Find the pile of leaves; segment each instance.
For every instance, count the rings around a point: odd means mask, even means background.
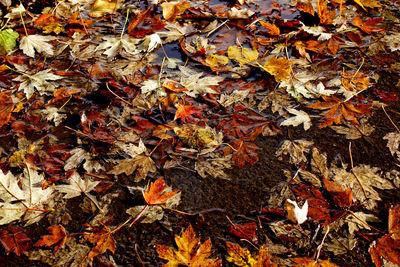
[[[383,214],[379,206],[386,194],[396,194],[400,183],[400,138],[398,105],[400,32],[399,3],[395,1],[377,0],[212,1],[188,1],[71,0],[15,3],[1,0],[3,17],[0,32],[0,132],[2,136],[0,160],[0,242],[4,260],[11,258],[11,254],[55,266],[117,265],[113,253],[119,254],[115,235],[124,231],[137,232],[144,223],[161,230],[169,236],[153,246],[154,256],[149,265],[163,263],[167,266],[219,266],[229,264],[240,266],[274,266],[278,264],[298,266],[336,266],[341,255],[358,251],[367,255],[359,264],[381,266],[391,263],[400,265],[399,221],[400,203],[392,201],[390,211]],[[185,190],[171,189],[162,177],[179,169],[192,172],[195,179],[232,181],[233,169],[255,167],[263,150],[258,140],[280,140],[274,151],[263,151],[287,166],[278,177],[279,182],[272,188],[259,188],[266,194],[255,204],[261,208],[256,211],[246,210],[236,223],[226,217],[224,243],[213,236],[197,236],[204,211],[195,213],[180,210],[181,196],[185,198]],[[373,146],[377,138],[380,152],[386,156],[384,166],[371,163],[376,155],[369,155],[369,162],[353,162],[351,143],[361,140]],[[332,158],[312,136],[317,133],[333,136],[331,143],[347,153]],[[388,76],[392,89],[380,86]],[[376,117],[386,121],[385,126],[374,125]],[[136,264],[144,264],[135,246]]]

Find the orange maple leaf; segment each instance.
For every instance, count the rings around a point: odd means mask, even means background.
[[[362,20],[359,16],[355,16],[351,23],[355,26],[357,27],[364,32],[368,34],[370,34],[373,32],[379,32],[384,31],[386,30],[376,27],[374,27],[378,24],[383,21],[383,17],[377,18],[373,18],[375,19],[370,18],[364,22]]]
[[[205,266],[222,266],[222,261],[219,259],[209,259],[212,253],[212,244],[210,239],[206,240],[202,245],[200,242],[200,238],[197,238],[191,225],[180,235],[182,236],[175,235],[175,241],[178,248],[178,251],[171,247],[168,247],[164,245],[157,245],[156,249],[159,257],[163,259],[168,260],[168,263],[162,266],[176,266],[180,265],[191,266],[198,266],[196,267]]]
[[[300,11],[308,13],[312,15],[316,14],[313,8],[312,4],[310,0],[306,1],[300,1],[298,0],[296,6],[296,8]]]
[[[184,1],[186,2],[164,2],[161,4],[163,16],[166,21],[172,22],[176,19],[178,15],[180,15],[184,13],[186,9],[190,8],[190,5],[188,1]]]
[[[327,110],[321,113],[323,117],[319,126],[321,128],[323,128],[332,125],[333,123],[340,124],[344,122],[344,120],[350,121],[354,124],[359,125],[358,118],[364,115],[368,115],[370,105],[365,104],[361,104],[356,107],[354,104],[349,101],[343,101],[337,97],[333,96],[329,97],[325,96],[321,96],[326,102],[317,102],[313,104],[307,106],[309,108]]]
[[[197,117],[201,118],[203,117],[201,113],[202,109],[191,105],[186,105],[179,103],[176,106],[177,110],[175,114],[174,120],[176,120],[179,118],[181,118],[181,122],[184,123],[191,123],[195,120],[193,116],[194,115]]]
[[[329,25],[333,23],[333,21],[336,17],[336,11],[332,11],[328,9],[327,2],[326,0],[318,0],[317,6],[318,10],[318,15],[320,19],[320,23],[322,24]]]
[[[227,257],[227,261],[231,262],[238,266],[262,267],[270,267],[277,266],[277,264],[271,262],[271,256],[268,252],[268,248],[264,245],[260,247],[258,255],[255,256],[251,255],[250,251],[246,248],[242,248],[241,246],[230,242],[226,242],[227,250],[229,257]]]
[[[361,91],[366,89],[372,84],[367,76],[361,72],[350,71],[346,71],[341,73],[342,79],[342,84],[345,89],[351,91]]]
[[[113,253],[115,252],[116,244],[116,242],[113,235],[111,234],[115,233],[108,227],[104,225],[100,225],[102,226],[95,227],[92,229],[92,233],[85,233],[84,236],[88,241],[95,245],[89,253],[87,257],[90,258],[94,257],[106,251],[107,249]]]
[[[267,34],[273,36],[279,36],[280,34],[280,29],[275,25],[267,22],[261,21],[258,22],[262,25],[261,26],[268,30]]]
[[[274,76],[276,81],[279,82],[288,80],[291,76],[291,65],[292,65],[291,61],[285,58],[278,58],[274,56],[272,56],[267,60],[265,64],[262,68],[269,73]]]
[[[55,245],[54,249],[54,253],[57,253],[58,250],[63,247],[66,241],[67,235],[65,229],[62,225],[57,225],[59,226],[52,226],[47,228],[51,235],[46,235],[42,236],[40,240],[35,244],[35,247],[40,246],[45,246],[49,247],[53,245]]]
[[[179,190],[177,190],[163,194],[164,189],[168,186],[164,183],[164,181],[163,177],[157,179],[154,183],[151,183],[150,187],[142,193],[147,204],[150,205],[160,205],[166,203],[167,200],[179,192]]]

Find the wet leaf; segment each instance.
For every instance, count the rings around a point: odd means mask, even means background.
[[[245,64],[250,63],[258,59],[258,52],[256,49],[233,46],[229,46],[227,53],[229,58],[236,61],[240,64]]]
[[[52,81],[54,81],[62,79],[62,76],[56,75],[50,72],[50,69],[46,69],[38,72],[34,74],[26,76],[22,75],[14,79],[16,81],[20,81],[19,89],[24,90],[25,94],[28,99],[35,93],[35,89],[41,94],[52,94],[56,88],[57,84]]]
[[[286,81],[290,79],[291,73],[292,72],[291,67],[292,64],[291,61],[285,58],[278,58],[274,56],[273,56],[268,59],[263,67],[263,69],[275,77],[276,82]]]
[[[190,6],[189,2],[185,1],[183,2],[179,2],[174,1],[170,2],[163,2],[161,5],[164,19],[170,22],[174,21],[178,15],[180,15],[184,13],[186,9],[188,9]]]
[[[47,228],[47,229],[50,233],[50,235],[46,235],[42,236],[40,240],[35,244],[36,248],[38,246],[45,246],[50,247],[54,245],[55,245],[54,249],[54,253],[57,253],[59,249],[63,247],[65,243],[67,236],[65,229],[62,225],[57,225],[59,226],[52,226]]]
[[[67,180],[69,184],[65,185],[57,185],[56,188],[59,192],[65,193],[64,198],[68,199],[80,196],[82,193],[86,195],[96,187],[100,182],[96,181],[97,182],[93,182],[88,179],[83,180],[78,173],[75,172],[71,177]]]
[[[336,12],[334,11],[329,10],[327,4],[328,2],[325,0],[318,0],[317,9],[318,7],[318,15],[320,19],[320,23],[323,24],[329,25],[332,24],[336,16]]]
[[[157,245],[157,252],[159,257],[163,259],[168,260],[168,263],[162,266],[176,266],[180,265],[193,266],[222,266],[222,261],[218,259],[209,259],[212,253],[212,246],[210,238],[203,243],[200,243],[200,238],[197,238],[195,234],[191,225],[180,235],[182,236],[175,235],[175,240],[178,250],[174,250],[176,249],[162,245]]]
[[[365,118],[361,118],[360,121],[360,126],[355,125],[347,122],[345,122],[345,126],[330,126],[336,133],[345,135],[346,138],[349,139],[353,140],[361,138],[364,136],[367,137],[371,135],[374,132],[375,128],[369,124]]]
[[[43,30],[44,33],[49,33],[53,32],[57,34],[61,33],[65,30],[61,23],[60,24],[60,19],[50,14],[43,14],[34,22],[34,26],[38,28]]]
[[[253,222],[249,223],[240,225],[238,224],[230,225],[229,228],[229,233],[234,235],[240,238],[244,238],[245,239],[253,242],[257,242],[258,240],[256,235],[257,227],[257,223]]]
[[[31,246],[31,240],[26,234],[23,228],[18,226],[9,226],[3,229],[0,229],[0,243],[4,248],[7,255],[12,252],[19,256]]]
[[[237,266],[263,267],[267,267],[278,266],[274,263],[271,263],[271,256],[268,252],[268,248],[265,246],[261,246],[257,255],[252,256],[249,250],[238,245],[230,242],[226,242],[227,250],[229,257],[226,257],[227,261],[234,263]]]
[[[91,233],[86,233],[84,234],[84,238],[88,240],[90,242],[95,245],[91,250],[87,256],[89,258],[91,258],[103,253],[107,250],[112,251],[110,252],[115,253],[116,243],[116,242],[113,235],[113,231],[108,227],[104,225],[99,226],[91,228]]]
[[[288,155],[291,157],[290,158],[289,162],[296,165],[301,163],[302,162],[308,162],[307,158],[304,153],[309,153],[310,149],[313,144],[314,143],[306,140],[295,140],[293,141],[289,140],[285,140],[276,152],[275,155],[279,157],[280,161],[281,160],[283,159],[282,155]]]
[[[145,200],[148,205],[158,205],[165,204],[167,201],[169,199],[175,195],[180,191],[178,190],[177,190],[169,192],[164,192],[167,187],[167,186],[164,182],[164,181],[163,177],[159,178],[153,183],[144,191],[143,192],[143,196]]]
[[[341,73],[342,79],[342,84],[345,89],[351,91],[361,91],[367,89],[371,84],[368,77],[364,74],[362,72],[346,71],[348,72],[343,72]]]

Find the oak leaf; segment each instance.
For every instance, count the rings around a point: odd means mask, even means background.
[[[0,243],[4,248],[7,255],[12,252],[13,252],[18,256],[19,256],[30,247],[31,243],[31,239],[27,236],[23,228],[18,226],[9,226],[3,229],[0,229]]]
[[[47,229],[50,233],[50,235],[46,235],[42,236],[40,240],[35,244],[35,247],[40,246],[45,246],[49,247],[53,245],[55,245],[54,249],[54,253],[57,253],[58,250],[64,246],[67,236],[65,229],[62,225],[57,225],[59,226],[52,226],[47,228]]]
[[[191,225],[180,235],[182,236],[175,235],[175,241],[178,248],[178,251],[171,247],[168,247],[164,245],[157,245],[157,252],[160,258],[167,260],[169,262],[163,265],[164,266],[178,267],[179,265],[192,266],[198,266],[196,267],[205,266],[222,266],[222,261],[218,259],[209,259],[212,253],[212,244],[210,239],[206,240],[202,245],[200,242],[200,238],[197,238]]]
[[[261,267],[268,267],[277,266],[276,264],[271,262],[271,256],[268,252],[268,248],[264,245],[260,247],[258,255],[253,256],[248,249],[242,247],[236,244],[230,242],[226,242],[227,250],[229,257],[226,257],[227,261],[231,262],[238,266]]]
[[[167,201],[169,199],[175,195],[180,191],[178,190],[177,190],[169,192],[164,192],[164,191],[167,187],[167,186],[164,182],[164,181],[163,177],[159,178],[153,183],[144,191],[143,192],[143,196],[145,200],[148,205],[158,205],[165,204]]]

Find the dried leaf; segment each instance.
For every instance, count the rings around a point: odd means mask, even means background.
[[[86,195],[91,191],[100,183],[99,181],[93,182],[88,179],[83,180],[77,172],[76,172],[67,180],[69,184],[65,185],[57,185],[56,188],[59,192],[65,193],[64,198],[68,199],[80,196],[83,192]]]
[[[308,153],[310,152],[310,148],[313,144],[314,143],[306,140],[295,140],[293,141],[289,140],[285,140],[275,154],[281,160],[283,159],[282,155],[290,155],[290,159],[289,162],[296,165],[301,163],[302,162],[308,162],[307,158],[304,154],[304,153]]]
[[[13,252],[18,256],[19,256],[31,246],[31,239],[26,235],[24,230],[22,227],[16,226],[9,226],[3,229],[0,229],[0,243],[4,248],[7,255],[12,252]]]
[[[85,233],[84,236],[88,241],[95,245],[86,257],[91,258],[103,253],[107,250],[112,251],[110,252],[115,253],[116,243],[116,242],[113,235],[113,231],[108,227],[104,225],[102,225],[98,227],[94,227],[90,230],[93,232],[89,233]]]
[[[308,130],[311,126],[311,120],[308,114],[305,112],[301,110],[297,110],[293,108],[287,108],[287,111],[295,116],[284,120],[280,125],[283,126],[290,126],[290,125],[295,127],[301,124],[303,124],[304,130]]]
[[[400,133],[396,132],[392,132],[387,134],[383,137],[383,139],[388,141],[387,146],[393,156],[396,155],[398,159],[399,157],[400,159],[400,152],[399,148],[400,144]]]
[[[345,126],[330,126],[336,133],[345,135],[346,138],[349,139],[353,140],[361,138],[364,136],[368,137],[369,136],[370,136],[375,129],[374,127],[369,124],[368,123],[366,118],[361,118],[360,121],[360,126],[355,125],[347,122],[345,122]]]
[[[57,39],[57,38],[52,36],[34,35],[29,35],[21,38],[20,45],[20,49],[22,49],[24,53],[25,54],[33,58],[35,57],[35,50],[39,53],[43,52],[47,55],[52,56],[54,55],[54,49],[53,45],[49,44],[50,41]]]
[[[274,76],[277,82],[286,81],[290,79],[292,70],[291,69],[292,62],[289,60],[285,58],[278,58],[274,56],[272,56],[267,60],[265,64],[262,68],[269,73]]]
[[[325,0],[318,0],[317,9],[318,7],[318,15],[320,19],[320,23],[323,24],[329,25],[333,23],[333,21],[336,17],[336,12],[334,11],[330,11],[328,8],[327,3],[329,3]]]

